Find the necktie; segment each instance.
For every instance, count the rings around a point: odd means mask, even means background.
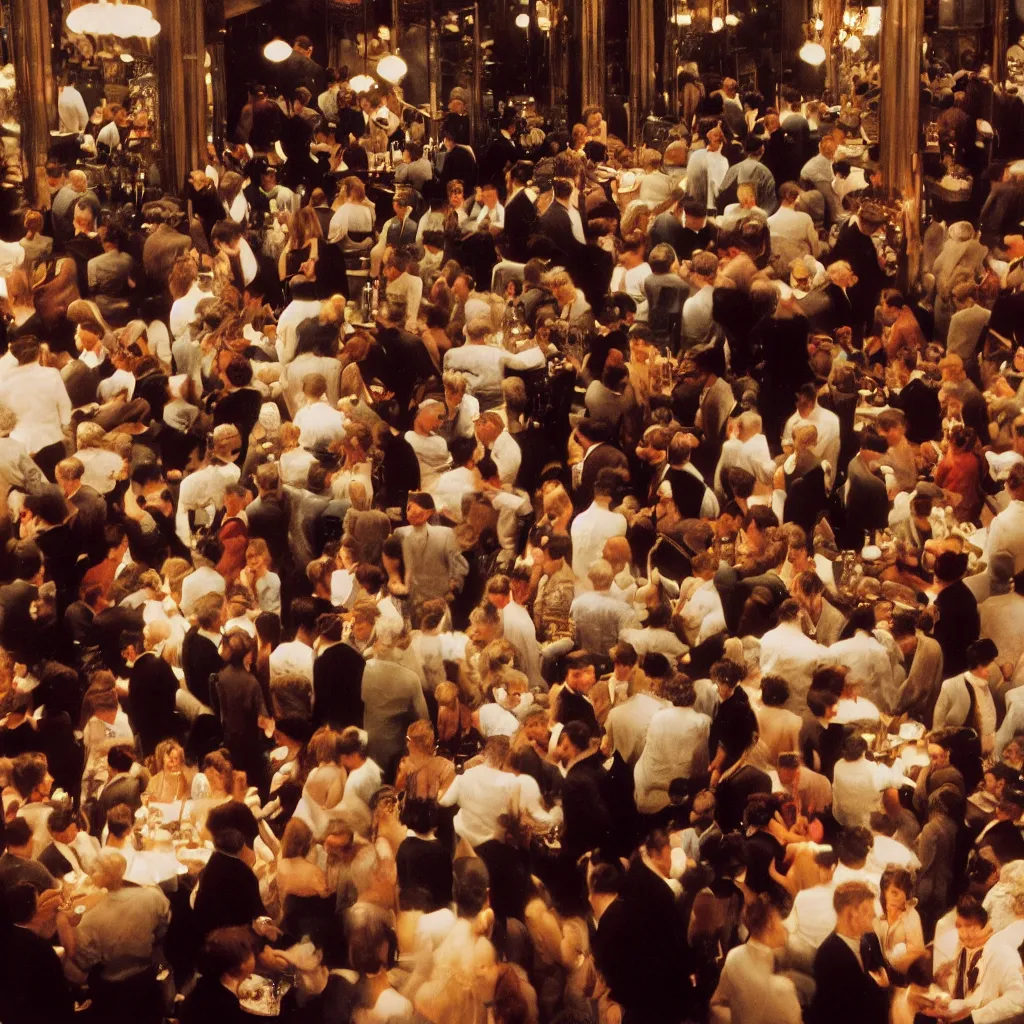
[[[979,963],[983,950],[979,949],[969,956],[967,949],[962,949],[958,962],[956,982],[954,990],[954,999],[964,999],[973,990],[977,983],[979,971]]]

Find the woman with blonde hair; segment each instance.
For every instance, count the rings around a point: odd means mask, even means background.
[[[283,281],[300,274],[311,280],[315,280],[317,275],[317,263],[320,257],[320,244],[322,240],[322,233],[319,220],[313,207],[304,206],[293,215],[290,222],[287,242],[278,260],[279,277]]]
[[[541,487],[541,499],[543,515],[554,533],[564,536],[569,536],[569,522],[573,514],[573,507],[572,502],[563,485],[558,481],[546,481]]]
[[[144,802],[171,803],[185,800],[191,794],[191,774],[186,770],[183,747],[176,739],[167,739],[157,745],[153,756],[154,772],[143,796]]]
[[[400,761],[394,788],[407,799],[435,801],[448,787],[455,777],[454,763],[436,753],[436,738],[433,726],[426,720],[419,720],[410,724],[406,734],[408,754]]]

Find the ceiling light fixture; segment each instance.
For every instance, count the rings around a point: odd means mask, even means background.
[[[291,54],[293,49],[284,39],[277,38],[267,43],[263,50],[263,54],[266,59],[273,63],[280,63],[287,59]]]
[[[379,77],[392,84],[396,84],[402,80],[408,72],[408,65],[398,54],[388,54],[379,60],[376,70]]]

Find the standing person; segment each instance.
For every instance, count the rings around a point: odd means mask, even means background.
[[[107,895],[84,914],[76,931],[74,953],[65,963],[65,973],[73,980],[82,982],[93,972],[90,991],[98,1018],[113,1024],[158,1024],[163,1018],[162,991],[157,979],[159,945],[167,930],[170,918],[169,902],[159,888],[152,886],[125,886],[126,860],[116,849],[101,852],[93,877],[95,884],[106,890]]]
[[[401,541],[403,558],[406,568],[406,581],[411,599],[416,602],[438,597],[450,599],[461,589],[469,570],[468,561],[458,548],[454,530],[448,527],[428,525],[435,510],[434,498],[427,492],[410,493],[406,509],[408,525],[395,531],[395,536]]]
[[[836,921],[835,929],[822,944],[815,957],[813,970],[816,989],[807,1016],[808,1024],[886,1024],[889,1018],[889,981],[878,940],[873,931],[875,894],[865,882],[850,881],[836,886],[833,898]]]

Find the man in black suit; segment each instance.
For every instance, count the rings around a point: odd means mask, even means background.
[[[913,444],[918,445],[937,439],[941,433],[942,414],[937,389],[925,381],[920,375],[914,376],[918,360],[918,352],[904,348],[893,360],[892,365],[898,384],[889,391],[889,407],[901,410],[906,418],[906,437]]]
[[[504,210],[504,225],[503,240],[507,258],[515,262],[525,263],[529,260],[528,247],[529,240],[536,230],[538,221],[535,204],[535,198],[527,186],[531,180],[533,172],[533,164],[520,160],[508,172],[506,186],[507,199]]]
[[[520,147],[512,136],[516,126],[518,116],[514,108],[509,107],[499,118],[499,129],[489,142],[480,163],[480,182],[494,184],[498,190],[500,199],[503,204],[506,197],[506,171],[519,160],[522,154]]]
[[[554,199],[538,221],[538,230],[554,250],[556,257],[565,267],[575,280],[579,279],[579,270],[583,264],[586,246],[574,233],[573,223],[569,211],[573,189],[572,181],[559,178],[553,184]]]
[[[78,849],[73,845],[79,833],[75,810],[65,807],[55,807],[47,819],[47,827],[52,840],[41,852],[38,857],[39,862],[58,880],[70,871],[81,873],[89,873],[94,865],[87,859],[84,863]],[[89,842],[96,843],[91,838]]]
[[[471,197],[476,187],[478,179],[478,169],[475,155],[469,146],[459,144],[452,129],[446,127],[443,139],[446,155],[441,169],[440,180],[445,187],[453,180],[462,181],[465,195]]]
[[[290,517],[287,501],[280,485],[280,473],[276,464],[268,463],[257,468],[256,479],[259,497],[247,506],[246,511],[250,539],[261,538],[265,540],[270,550],[276,568],[279,572],[289,553],[288,536]]]
[[[110,747],[107,757],[110,776],[96,800],[91,813],[91,831],[94,836],[99,837],[107,820],[109,810],[124,803],[133,813],[142,806],[142,795],[149,781],[148,771],[136,769],[136,774],[131,773],[136,764],[131,747],[123,743]]]
[[[594,487],[599,471],[607,466],[616,469],[628,470],[628,461],[626,456],[611,443],[612,429],[603,421],[585,418],[577,424],[575,435],[584,451],[584,458],[579,467],[580,472],[579,481],[575,485],[573,498],[576,509],[581,510],[588,509],[593,501]]]
[[[33,642],[42,629],[31,614],[31,606],[38,596],[38,586],[44,581],[42,553],[32,540],[17,541],[8,557],[9,571],[14,579],[0,588],[0,644],[18,661],[30,664],[36,659],[29,656],[34,650]]]
[[[186,686],[190,693],[206,707],[210,707],[210,676],[218,674],[224,665],[219,652],[220,632],[224,618],[224,608],[223,595],[212,593],[203,596],[196,601],[194,612],[197,624],[190,628],[183,639],[181,657]]]
[[[306,36],[302,35],[295,38],[292,53],[279,65],[277,78],[281,91],[289,101],[293,98],[296,89],[302,86],[309,90],[312,97],[317,98],[326,88],[326,74],[323,68],[312,60],[313,46],[312,41]]]
[[[241,439],[241,446],[238,456],[238,464],[243,465],[246,459],[248,442],[252,430],[258,420],[263,401],[260,392],[251,386],[253,375],[251,362],[243,356],[235,354],[220,375],[225,390],[217,400],[213,410],[213,425],[231,424],[238,428]]]
[[[690,974],[684,928],[673,892],[667,883],[671,868],[671,847],[667,835],[656,829],[646,839],[632,858],[620,885],[617,911],[613,916],[619,929],[618,968],[614,970],[616,998],[623,1006],[626,1022],[638,1021],[647,1024],[674,1024],[689,1017]]]
[[[606,798],[606,774],[603,767],[603,756],[594,743],[595,734],[585,721],[571,721],[563,727],[555,752],[556,759],[568,768],[562,786],[563,823],[562,854],[567,866],[574,866],[584,853],[595,850],[608,841],[611,827],[611,817]]]
[[[105,499],[91,486],[82,484],[84,465],[77,457],[71,457],[58,463],[55,470],[55,477],[75,515],[71,523],[77,551],[85,551],[91,565],[99,561],[106,555],[104,533],[107,517],[107,505]]]
[[[139,739],[144,757],[150,756],[160,741],[177,735],[179,730],[176,709],[177,679],[168,662],[156,654],[152,648],[170,636],[169,628],[163,620],[158,619],[146,625],[143,633],[127,633],[122,637],[121,646],[126,663],[131,666],[128,685],[129,717],[133,730]]]
[[[873,537],[875,531],[885,529],[888,522],[889,502],[886,484],[876,466],[887,451],[887,442],[872,428],[865,428],[860,435],[858,453],[850,461],[848,468],[848,480],[845,501],[845,538],[842,546],[858,550]]]
[[[566,676],[564,685],[559,694],[556,709],[555,720],[564,725],[572,721],[582,721],[591,731],[593,735],[598,735],[599,729],[595,709],[588,696],[596,681],[595,668],[589,655],[583,651],[574,651],[566,657]]]
[[[889,982],[877,937],[873,934],[875,893],[865,882],[852,881],[837,885],[833,898],[833,905],[837,915],[836,927],[819,948],[814,961],[813,973],[816,985],[814,996],[806,1018],[809,1024],[886,1024],[889,1018]]]

